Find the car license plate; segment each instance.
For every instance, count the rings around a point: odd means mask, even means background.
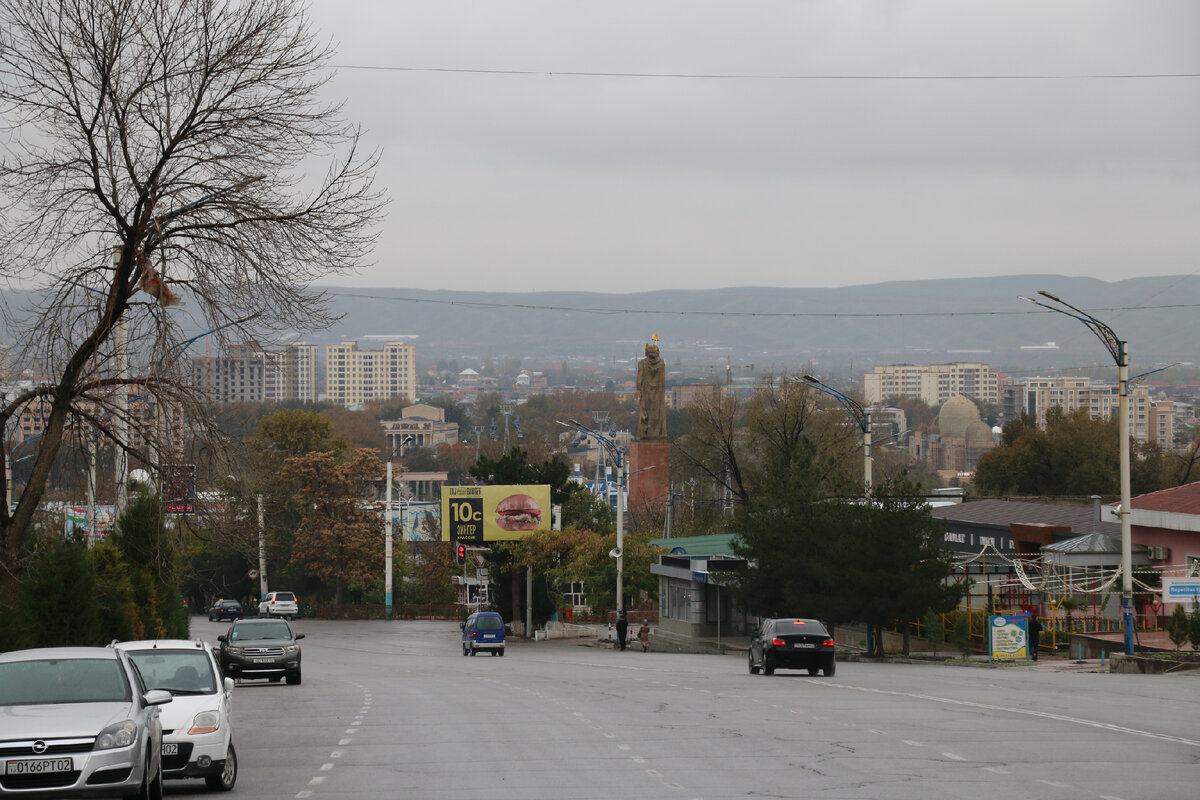
[[[796,643],[793,647],[800,648],[811,649],[816,647],[816,645],[812,643]]]
[[[273,658],[254,658],[252,663],[274,663],[275,659]]]
[[[6,765],[5,774],[10,775],[28,775],[61,772],[70,772],[73,768],[73,761],[70,757],[49,759],[8,761]]]
[[[161,754],[164,756],[174,756],[178,754],[178,743],[168,743],[164,742],[161,747]]]

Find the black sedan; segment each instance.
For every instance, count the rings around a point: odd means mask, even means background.
[[[236,620],[242,618],[244,615],[243,607],[239,601],[235,600],[218,600],[210,607],[208,617],[210,621]]]
[[[810,675],[816,675],[819,669],[826,676],[834,676],[836,667],[834,640],[822,623],[816,620],[797,618],[765,619],[752,634],[748,654],[749,672],[756,675],[760,670],[767,675],[772,675],[777,668],[794,669],[806,669]]]

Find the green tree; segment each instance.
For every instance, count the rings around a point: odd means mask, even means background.
[[[1178,603],[1167,623],[1167,631],[1171,642],[1175,645],[1177,650],[1188,640],[1190,632],[1190,621],[1188,612],[1184,604]]]
[[[1194,650],[1200,650],[1200,603],[1194,602],[1189,617],[1188,640]]]
[[[952,642],[960,653],[964,661],[971,655],[974,649],[970,637],[970,617],[969,613],[963,612],[957,615],[954,625],[952,635]]]
[[[848,605],[858,605],[851,613],[853,618],[870,624],[878,630],[894,620],[915,620],[928,610],[942,613],[955,609],[962,595],[963,588],[951,580],[952,557],[939,543],[942,525],[933,518],[916,485],[901,478],[874,486],[870,502],[856,508],[863,521],[848,531],[848,538],[839,552],[845,559],[838,567],[842,580],[840,591]],[[875,639],[876,654],[883,655],[883,639],[879,635]],[[909,653],[909,633],[905,624],[903,651]]]
[[[1067,412],[1057,406],[1048,410],[1045,429],[1040,429],[1032,417],[1026,414],[1004,425],[1000,444],[981,458],[975,475],[974,486],[979,493],[997,495],[1050,495],[1087,496],[1095,494],[1112,496],[1119,493],[1119,448],[1117,419],[1093,420],[1085,409]],[[1131,443],[1131,487],[1136,494],[1164,489],[1164,455],[1155,448]]]

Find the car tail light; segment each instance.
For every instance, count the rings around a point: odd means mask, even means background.
[[[772,646],[785,646],[787,641],[778,638],[773,638],[771,642]]]
[[[823,647],[834,647],[835,643],[833,639],[826,639],[822,644]]]

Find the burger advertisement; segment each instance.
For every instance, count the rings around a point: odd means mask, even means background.
[[[500,486],[442,487],[442,540],[481,544],[492,541],[518,540],[537,530],[548,530],[550,526],[550,488],[546,485],[531,486]]]

